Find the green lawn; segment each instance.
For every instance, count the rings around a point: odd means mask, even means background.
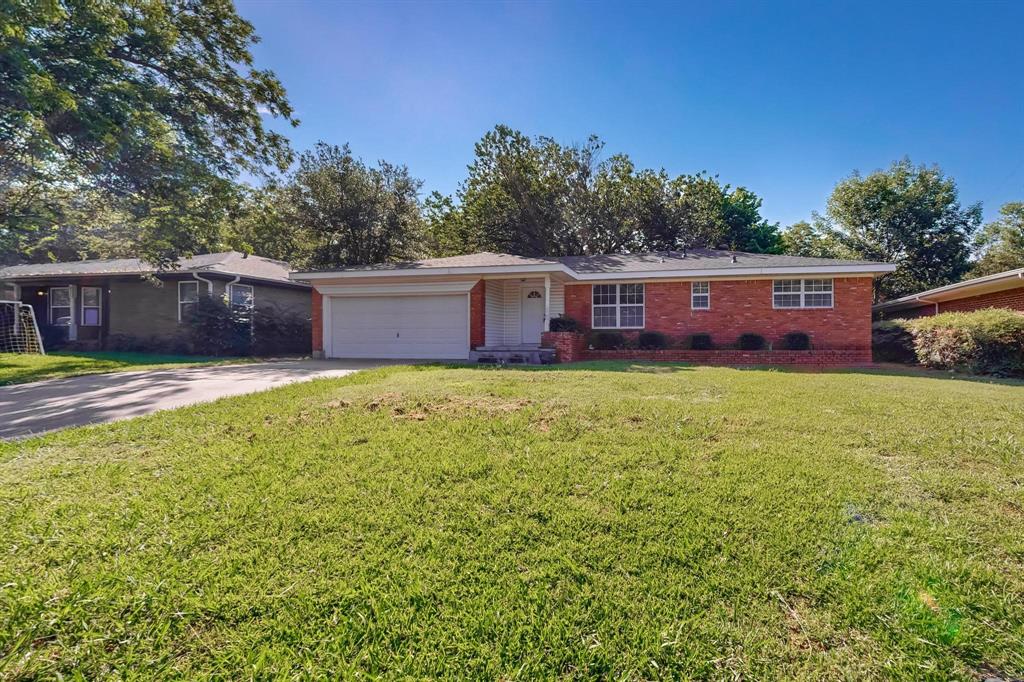
[[[513,370],[427,367],[382,369],[0,446],[0,677],[214,677],[222,679],[337,677],[516,679],[558,678],[935,679],[1024,676],[1024,385],[880,373],[824,373],[596,364],[572,369]]]
[[[244,362],[248,359],[130,352],[56,352],[45,355],[0,353],[0,385],[23,383],[55,378],[129,370],[139,370],[191,365],[222,364]]]

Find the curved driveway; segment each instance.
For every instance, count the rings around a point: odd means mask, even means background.
[[[251,364],[125,372],[90,375],[0,387],[0,439],[21,437],[73,426],[113,421],[147,414],[161,410],[269,389],[289,383],[323,377],[339,377],[364,369],[384,365],[386,361],[357,360],[345,361],[294,360]]]

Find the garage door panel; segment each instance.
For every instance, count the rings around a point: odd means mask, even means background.
[[[445,295],[399,296],[332,297],[325,299],[331,307],[330,338],[325,345],[332,357],[357,357],[418,359],[465,359],[468,355],[468,307],[466,294]]]

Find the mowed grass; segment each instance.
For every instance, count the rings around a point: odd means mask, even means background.
[[[804,373],[597,363],[568,370],[510,370],[436,367],[388,368],[0,446],[0,676],[11,677],[411,678],[530,679],[541,678],[960,679],[1024,677],[1024,386],[882,373]]]
[[[95,352],[54,352],[47,355],[0,353],[0,385],[6,385],[89,374],[105,373],[118,371],[152,369],[182,366],[237,363],[251,361],[244,358],[231,358],[130,352],[99,351]]]

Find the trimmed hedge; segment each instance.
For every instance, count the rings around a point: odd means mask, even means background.
[[[988,309],[966,313],[954,312],[917,319],[906,323],[913,335],[916,355],[921,364],[930,367],[1004,376],[1024,376],[1024,314],[1005,309]]]
[[[623,334],[615,331],[595,331],[590,334],[587,339],[588,345],[596,350],[617,350],[626,348],[627,344]]]
[[[811,341],[810,337],[807,333],[798,331],[786,333],[783,337],[780,345],[782,350],[801,351],[810,350],[811,346]]]
[[[713,350],[714,346],[711,334],[701,333],[690,335],[687,346],[692,350]]]
[[[737,341],[737,348],[741,350],[752,351],[763,350],[767,348],[767,341],[763,336],[753,333],[745,333],[740,335]]]
[[[573,318],[565,316],[551,318],[549,325],[549,330],[552,332],[580,332],[582,328],[578,321]]]
[[[668,348],[670,344],[669,338],[663,333],[655,331],[644,331],[639,334],[637,340],[638,348],[644,350],[660,350]]]
[[[910,364],[915,364],[917,360],[914,344],[914,338],[907,320],[894,319],[875,322],[872,325],[872,345],[873,361],[878,362],[892,362]]]

